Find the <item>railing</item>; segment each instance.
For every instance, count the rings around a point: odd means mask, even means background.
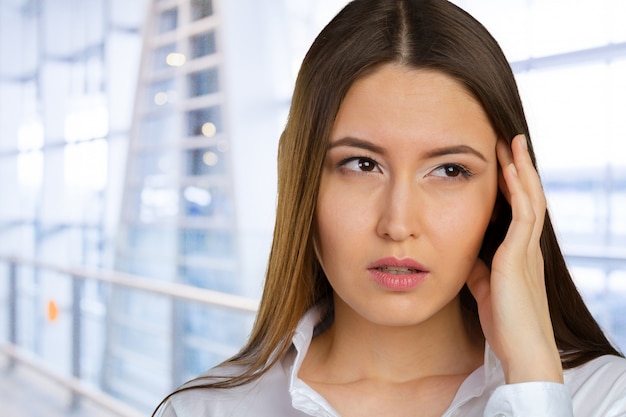
[[[258,301],[248,298],[170,282],[156,281],[125,273],[76,267],[64,267],[49,263],[13,257],[0,256],[0,262],[8,264],[7,325],[7,334],[8,342],[0,347],[0,352],[9,358],[9,369],[17,362],[37,371],[67,388],[72,394],[70,407],[74,408],[78,405],[81,398],[85,398],[122,417],[138,417],[144,414],[121,401],[81,380],[81,318],[81,301],[83,285],[86,280],[92,280],[107,283],[114,286],[133,289],[149,293],[162,295],[184,301],[194,302],[231,310],[254,313],[258,307]],[[72,277],[71,318],[71,375],[66,375],[52,369],[35,355],[18,346],[18,332],[19,318],[17,302],[18,298],[18,266],[27,266]]]
[[[8,357],[12,366],[17,362],[33,369],[48,377],[67,388],[72,394],[71,407],[77,407],[81,397],[89,400],[123,417],[137,417],[144,414],[123,402],[81,380],[81,299],[83,286],[87,279],[102,282],[119,287],[128,288],[190,302],[194,302],[225,309],[254,313],[258,307],[258,301],[247,298],[175,283],[150,280],[139,276],[117,272],[76,267],[64,267],[49,263],[12,257],[0,256],[0,263],[8,264],[7,325],[7,334],[8,342],[0,347],[0,352]],[[71,375],[62,374],[49,368],[44,362],[18,345],[18,328],[19,322],[17,301],[18,297],[18,269],[24,266],[61,274],[71,278],[72,282],[71,313],[72,317],[71,334]],[[626,271],[626,257],[616,254],[604,255],[584,253],[572,253],[565,257],[569,264],[575,266],[593,266],[606,271],[617,270]]]

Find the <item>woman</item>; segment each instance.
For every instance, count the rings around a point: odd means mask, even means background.
[[[289,118],[278,149],[279,191],[275,232],[260,309],[249,342],[238,355],[171,394],[156,411],[157,416],[497,416],[626,416],[626,362],[607,340],[585,306],[570,277],[547,213],[525,118],[511,69],[496,42],[475,19],[445,0],[357,0],[347,5],[318,36],[303,62],[294,93]]]

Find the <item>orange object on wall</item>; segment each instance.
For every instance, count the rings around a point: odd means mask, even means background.
[[[59,311],[58,307],[55,301],[51,299],[48,303],[47,309],[48,319],[50,322],[54,322],[58,319]]]

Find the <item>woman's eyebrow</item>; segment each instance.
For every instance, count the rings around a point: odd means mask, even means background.
[[[329,144],[329,149],[342,146],[354,147],[364,149],[376,153],[380,154],[384,154],[384,148],[365,140],[352,137],[344,137]]]
[[[484,155],[470,146],[466,145],[457,145],[453,146],[443,147],[425,151],[424,156],[426,159],[455,154],[471,154],[486,162],[487,161]],[[333,142],[329,145],[329,149],[342,146],[356,147],[380,154],[384,154],[385,152],[384,148],[365,140],[352,137],[345,137]]]
[[[467,145],[459,145],[453,146],[439,148],[431,150],[425,152],[425,158],[431,158],[454,154],[471,154],[476,156],[480,159],[486,162],[487,161],[483,154],[471,147]]]

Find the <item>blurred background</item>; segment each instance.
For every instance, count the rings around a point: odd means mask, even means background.
[[[23,364],[71,389],[68,409],[76,410],[81,395],[121,416],[148,412],[174,387],[234,354],[246,339],[260,295],[272,233],[276,192],[276,150],[299,64],[315,35],[347,1],[331,0],[0,0],[0,353],[3,378],[9,378]],[[456,0],[457,4],[478,18],[500,42],[517,76],[551,210],[569,266],[594,315],[620,349],[626,349],[626,26],[626,2],[619,0]]]

